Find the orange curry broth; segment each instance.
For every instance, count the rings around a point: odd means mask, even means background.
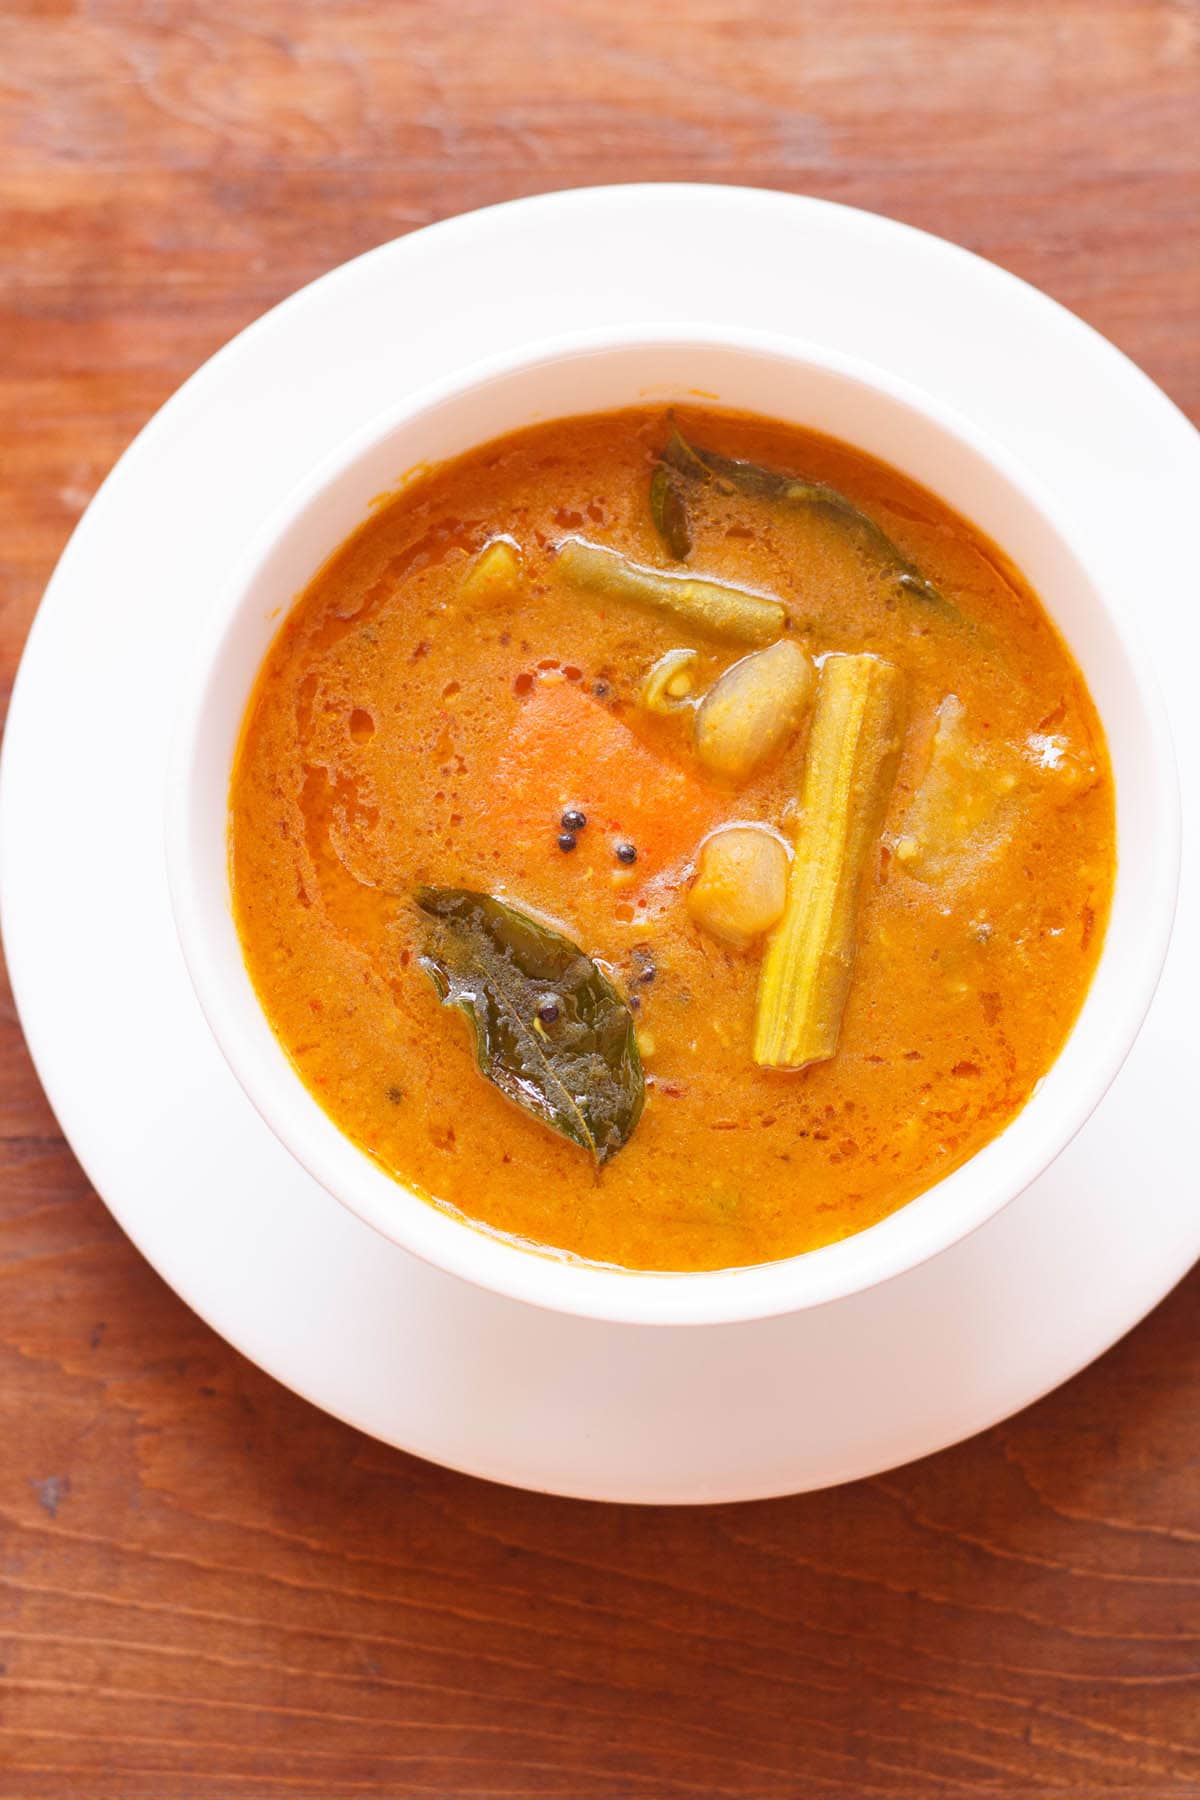
[[[762,420],[691,410],[679,422],[696,442],[830,482],[855,498],[960,609],[961,618],[901,592],[828,517],[695,488],[693,570],[779,596],[792,632],[812,652],[872,650],[906,672],[909,726],[881,843],[862,886],[855,973],[836,1057],[797,1074],[758,1070],[750,1054],[760,947],[737,953],[700,933],[682,903],[698,842],[719,822],[749,819],[788,829],[803,768],[804,732],[738,791],[721,788],[693,762],[686,721],[649,716],[636,705],[645,670],[670,647],[695,645],[704,683],[745,653],[645,609],[567,591],[551,566],[555,543],[573,533],[668,567],[648,514],[647,483],[667,427],[661,411],[638,410],[536,426],[425,474],[381,507],[314,577],[271,648],[250,705],[231,790],[231,859],[236,917],[249,970],[269,1020],[304,1082],[341,1129],[404,1182],[486,1226],[584,1257],[635,1268],[694,1270],[775,1260],[840,1239],[879,1220],[969,1157],[1011,1120],[1056,1056],[1082,1003],[1102,942],[1114,870],[1114,796],[1102,729],[1077,667],[1030,590],[998,550],[927,491],[843,444]],[[513,1105],[477,1072],[466,1019],[441,1005],[419,958],[427,924],[410,899],[418,883],[485,889],[548,918],[605,964],[634,1003],[647,1083],[646,1109],[629,1143],[598,1172],[586,1154]],[[952,691],[985,741],[1011,747],[1021,766],[1002,847],[936,883],[917,879],[890,853],[928,752],[937,704]],[[520,600],[468,604],[460,589],[472,556],[499,532],[519,542],[525,563]],[[581,807],[590,821],[569,855],[555,843],[564,807]],[[1043,768],[1028,741],[1053,732],[1060,766]],[[623,839],[639,852],[629,870],[613,854]]]

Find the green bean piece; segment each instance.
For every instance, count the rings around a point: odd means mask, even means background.
[[[628,601],[665,612],[707,633],[749,644],[765,644],[777,638],[786,627],[786,610],[780,601],[706,579],[666,573],[634,563],[614,551],[569,537],[557,548],[556,565],[564,580],[580,591]]]

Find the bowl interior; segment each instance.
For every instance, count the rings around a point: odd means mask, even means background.
[[[332,454],[264,528],[215,608],[196,655],[192,688],[183,705],[168,792],[167,863],[181,942],[201,1004],[235,1073],[270,1126],[321,1184],[384,1235],[455,1274],[519,1299],[573,1313],[637,1323],[712,1323],[764,1316],[827,1302],[900,1273],[981,1225],[1039,1173],[1079,1128],[1120,1066],[1150,1001],[1169,937],[1177,872],[1177,818],[1172,757],[1157,692],[1127,626],[1137,596],[1112,592],[1053,505],[997,446],[920,394],[878,371],[800,344],[695,331],[631,330],[620,335],[566,340],[474,369],[406,401]],[[226,834],[229,779],[244,712],[259,666],[288,608],[323,561],[364,518],[373,502],[418,469],[540,420],[643,403],[687,400],[767,415],[845,439],[925,484],[994,539],[1024,572],[1074,652],[1105,724],[1116,782],[1119,867],[1106,945],[1082,1013],[1058,1060],[1020,1114],[969,1162],[884,1221],[843,1242],[781,1263],[704,1274],[644,1274],[600,1268],[514,1246],[410,1194],[347,1140],[306,1091],[267,1024],[245,969],[230,907]]]

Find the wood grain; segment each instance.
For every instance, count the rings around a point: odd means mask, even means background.
[[[128,1246],[76,1166],[38,1089],[7,994],[0,1003],[0,1795],[6,1800],[229,1800],[236,1796],[388,1797],[797,1800],[802,1795],[1200,1797],[1200,1280],[1193,1278],[1099,1365],[1017,1420],[945,1455],[834,1494],[688,1513],[594,1507],[505,1491],[439,1471],[360,1438],[277,1388],[203,1328]],[[0,0],[0,679],[5,697],[42,585],[83,506],[125,443],[186,374],[263,308],[339,260],[427,221],[496,199],[583,182],[653,178],[743,181],[819,194],[891,213],[966,243],[1051,291],[1134,355],[1194,418],[1200,417],[1200,10],[1194,0],[861,0],[850,6],[699,0],[653,8],[627,1],[248,0],[223,10],[191,0]]]

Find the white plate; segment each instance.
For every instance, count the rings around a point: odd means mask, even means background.
[[[627,187],[553,195],[472,214],[384,246],[298,293],[215,356],[159,413],[109,477],[68,546],[35,624],[10,711],[0,808],[4,927],[16,995],[38,1069],[73,1147],[124,1228],[170,1284],[243,1353],[315,1403],[397,1446],[492,1479],[583,1497],[669,1502],[751,1498],[832,1484],[935,1450],[1011,1413],[1079,1369],[1140,1318],[1200,1255],[1200,1204],[1190,1125],[1200,1087],[1200,1051],[1184,998],[1200,991],[1200,917],[1188,844],[1178,928],[1161,990],[1136,1050],[1097,1116],[1047,1175],[987,1227],[931,1263],[875,1291],[788,1319],[708,1329],[635,1329],[556,1317],[467,1287],[380,1240],[300,1171],[251,1109],[210,1038],[182,968],[167,898],[161,840],[162,781],[180,671],[209,596],[262,517],[321,453],[395,396],[464,362],[564,328],[687,317],[689,292],[700,293],[704,318],[814,338],[893,369],[965,410],[1030,464],[1140,592],[1178,738],[1187,829],[1200,802],[1200,719],[1193,688],[1200,655],[1193,534],[1200,439],[1162,394],[1112,347],[1045,297],[961,250],[886,220],[813,200],[716,187]]]

